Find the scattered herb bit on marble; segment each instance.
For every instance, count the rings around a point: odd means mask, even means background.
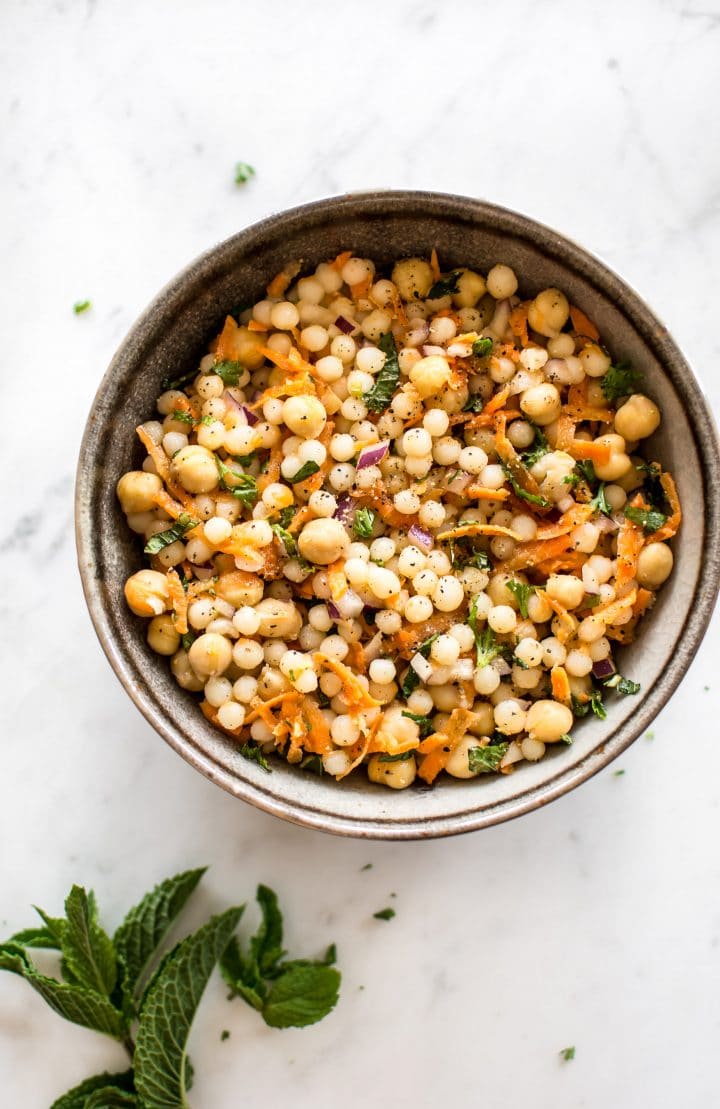
[[[620,768],[622,769],[615,770],[613,773],[613,777],[620,777],[626,774],[625,769]]]
[[[563,1049],[559,1053],[564,1062],[572,1061],[575,1057],[576,1051],[575,1046],[570,1046]]]
[[[645,736],[646,741],[650,741],[654,740],[655,736],[655,735],[654,731],[648,731]]]
[[[0,968],[23,977],[59,1015],[76,1024],[112,1036],[126,1048],[132,1067],[121,1073],[104,1073],[91,1077],[55,1101],[51,1109],[169,1106],[190,1109],[186,1095],[192,1084],[193,1069],[186,1051],[191,1025],[214,966],[241,949],[234,934],[245,906],[234,906],[213,917],[168,952],[161,952],[166,936],[203,877],[205,867],[179,874],[159,884],[130,910],[112,938],[101,926],[94,894],[75,884],[65,902],[65,915],[57,918],[37,909],[43,925],[22,930],[0,945]],[[243,969],[258,976],[252,987],[259,993],[263,977],[271,980],[260,1008],[265,1021],[275,1027],[301,1026],[319,1020],[331,1010],[338,998],[341,974],[330,966],[337,956],[333,944],[322,961],[300,960],[282,961],[282,918],[274,892],[261,885],[258,892],[264,919],[243,960]],[[58,952],[60,977],[44,976],[27,953],[34,948]],[[221,1040],[229,1039],[230,1031],[223,1030]]]
[[[389,921],[395,917],[396,913],[394,909],[390,907],[387,907],[374,913],[373,918],[384,921]]]
[[[366,871],[372,868],[373,864],[370,862],[364,865],[360,868],[361,872]]]
[[[88,311],[92,306],[92,302],[88,299],[76,301],[73,306],[73,310],[76,315],[82,314]]]
[[[223,1042],[227,1041],[230,1037],[230,1031],[226,1029],[222,1031],[220,1038],[221,1042]]]
[[[235,184],[239,185],[247,183],[250,178],[254,176],[256,171],[253,166],[245,162],[240,161],[235,164],[235,176],[234,178]]]

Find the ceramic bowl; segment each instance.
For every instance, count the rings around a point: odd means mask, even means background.
[[[197,770],[237,797],[282,818],[333,833],[398,840],[449,835],[477,829],[532,811],[576,787],[614,759],[646,729],[681,681],[702,640],[717,595],[720,561],[720,470],[716,432],[708,405],[688,364],[663,325],[634,291],[595,257],[563,236],[517,213],[469,198],[431,193],[390,191],[345,195],[276,214],[210,249],[167,285],[128,334],[105,374],[90,412],[80,452],[76,491],[76,514],[79,563],[88,607],[103,649],[128,694],[160,735]],[[128,530],[116,500],[115,485],[122,472],[140,466],[144,454],[133,429],[152,415],[162,379],[194,368],[230,308],[262,298],[266,284],[287,260],[301,258],[308,269],[346,249],[388,265],[405,256],[428,253],[435,246],[444,268],[465,265],[484,271],[499,260],[515,268],[525,297],[547,286],[558,286],[595,321],[614,358],[628,358],[645,373],[648,391],[662,408],[663,422],[646,449],[676,476],[685,519],[674,544],[676,569],[644,623],[638,642],[620,652],[620,668],[643,686],[640,696],[608,698],[608,719],[589,718],[575,724],[573,746],[556,745],[540,763],[520,765],[513,774],[461,781],[443,777],[436,786],[395,792],[369,782],[362,772],[339,784],[274,761],[271,774],[240,756],[235,744],[203,719],[195,697],[177,687],[166,659],[151,652],[145,641],[145,622],[130,614],[123,600],[123,582],[142,565],[141,543]]]

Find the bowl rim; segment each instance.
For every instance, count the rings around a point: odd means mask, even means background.
[[[140,712],[168,744],[197,770],[231,794],[268,813],[301,826],[345,836],[403,841],[461,834],[509,820],[535,810],[568,793],[611,762],[642,734],[673,694],[687,672],[708,627],[720,586],[720,484],[710,478],[720,476],[720,448],[712,411],[701,384],[665,326],[636,290],[595,254],[541,222],[506,207],[462,195],[420,190],[375,189],[332,196],[276,212],[246,227],[204,251],[167,282],[129,329],[100,381],[87,418],[78,458],[75,488],[75,532],[78,563],[84,596],[99,643],[116,675]],[[678,631],[668,665],[630,716],[577,764],[561,770],[527,791],[486,808],[461,813],[404,819],[347,817],[300,802],[289,801],[223,767],[187,737],[168,715],[158,710],[115,642],[108,616],[108,602],[95,569],[89,510],[93,466],[92,427],[105,392],[136,336],[151,324],[158,314],[169,314],[186,301],[185,284],[206,268],[222,269],[223,256],[288,224],[327,213],[333,218],[345,208],[373,210],[380,200],[399,216],[408,207],[422,204],[429,215],[465,215],[471,210],[481,220],[495,222],[505,234],[510,233],[557,258],[559,266],[574,263],[578,271],[612,301],[612,286],[623,291],[622,311],[657,359],[676,393],[695,397],[700,418],[693,431],[702,469],[706,513],[703,541],[703,572],[698,575],[687,621]]]

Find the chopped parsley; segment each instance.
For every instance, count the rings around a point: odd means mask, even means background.
[[[372,389],[362,397],[368,409],[379,413],[385,411],[390,404],[398,384],[400,373],[396,343],[392,332],[388,332],[379,339],[377,345],[385,355],[385,362],[376,377]]]
[[[246,372],[244,367],[239,361],[226,360],[222,360],[215,363],[213,367],[213,373],[220,377],[226,386],[237,386],[242,375]]]
[[[476,669],[481,669],[488,665],[497,657],[504,654],[506,650],[505,646],[497,642],[494,632],[488,625],[480,633],[477,626],[477,607],[479,596],[474,596],[470,604],[468,623],[474,635],[477,655]]]
[[[73,310],[76,315],[82,314],[89,310],[92,306],[92,302],[88,299],[84,300],[76,301],[73,306]]]
[[[481,338],[475,339],[472,345],[472,354],[479,357],[484,357],[491,353],[493,348],[493,339],[489,337]]]
[[[535,586],[515,580],[506,582],[506,587],[515,597],[518,603],[520,613],[523,619],[528,619],[528,601],[530,596],[535,590]]]
[[[373,914],[373,918],[384,921],[389,921],[396,916],[395,910],[390,907],[387,907]]]
[[[626,770],[622,768],[617,770],[616,769],[613,773],[614,778],[615,777],[619,777],[624,775],[626,771],[624,771]]]
[[[479,746],[468,748],[468,766],[470,771],[474,773],[488,773],[497,771],[509,747],[509,742],[501,742],[485,747]]]
[[[239,500],[248,509],[252,508],[257,500],[258,495],[257,484],[253,476],[236,470],[228,466],[216,457],[216,461],[221,487]],[[228,484],[227,478],[230,474],[235,484]]]
[[[534,494],[529,492],[522,487],[508,465],[505,463],[501,463],[502,468],[514,491],[517,496],[537,506],[547,508],[551,507],[550,502],[538,494]]]
[[[152,536],[145,545],[144,552],[153,555],[158,553],[176,541],[182,538],[188,531],[197,526],[200,522],[186,513],[181,513],[173,525],[166,530]]]
[[[410,665],[405,675],[401,684],[401,691],[406,701],[411,694],[421,683],[420,677],[416,670]],[[421,644],[415,653],[420,653],[423,658],[427,659],[429,655],[432,645],[438,637],[440,633],[436,633]]]
[[[575,716],[579,718],[585,717],[591,711],[602,720],[606,719],[607,715],[602,699],[602,692],[597,689],[593,689],[587,701],[581,701],[575,696],[572,697],[572,711]]]
[[[573,741],[572,737],[567,733],[560,736],[560,741],[568,745],[572,745]]]
[[[313,475],[319,471],[320,467],[317,462],[311,460],[304,463],[296,473],[291,477],[286,479],[290,485],[294,485],[300,483]]]
[[[633,393],[642,385],[643,379],[640,371],[633,369],[629,361],[623,360],[615,365],[611,365],[606,373],[602,378],[600,382],[603,393],[606,399],[611,402],[615,401],[621,397],[627,396]]]
[[[293,536],[283,526],[278,523],[272,523],[271,527],[274,533],[281,542],[288,557],[294,557],[297,552],[297,546]]]
[[[220,1040],[223,1042],[227,1041],[230,1037],[231,1034],[229,1030],[226,1029],[221,1032]]]
[[[361,873],[362,872],[366,871],[373,868],[373,863],[370,862],[365,864],[360,868]]]
[[[181,643],[184,650],[187,651],[189,650],[196,637],[194,633],[189,631],[181,636]]]
[[[547,438],[541,428],[533,424],[535,435],[532,447],[522,455],[522,460],[525,466],[529,468],[535,464],[541,458],[546,454],[550,452],[550,446]]]
[[[576,1050],[574,1046],[570,1046],[563,1049],[559,1053],[561,1057],[565,1062],[573,1060],[575,1058]]]
[[[305,756],[299,764],[300,769],[316,774],[318,776],[323,776],[324,770],[321,756],[317,754],[311,754]]]
[[[468,412],[478,414],[482,411],[485,405],[485,399],[479,394],[469,395],[468,399],[463,407],[463,412]]]
[[[614,690],[617,693],[625,695],[635,695],[640,691],[641,685],[633,680],[623,677],[619,674],[615,674],[603,683],[605,688]]]
[[[238,753],[247,760],[256,762],[259,766],[267,772],[271,774],[271,769],[261,748],[252,743],[246,742],[238,748]]]
[[[167,376],[162,380],[161,385],[163,390],[173,390],[182,387],[194,379],[198,376],[198,371],[195,369],[189,371],[177,378],[173,379]]]
[[[429,735],[434,733],[435,729],[431,719],[427,716],[403,710],[401,715],[408,718],[418,724],[420,733],[420,738],[423,739]]]
[[[458,292],[459,281],[462,271],[455,271],[441,278],[433,284],[427,295],[427,300],[435,300]]]
[[[360,507],[355,514],[353,524],[353,531],[358,538],[366,539],[371,538],[375,520],[375,513],[370,509],[366,507]]]
[[[626,505],[624,509],[624,515],[634,523],[638,524],[648,533],[653,533],[657,531],[665,524],[667,517],[661,512],[655,508],[643,509],[630,505]]]
[[[595,483],[597,478],[592,460],[578,460],[575,465],[575,469],[586,483],[590,485]]]
[[[409,760],[413,754],[412,749],[395,755],[385,753],[378,756],[379,762],[397,762]],[[408,715],[407,713],[403,713],[403,715]]]
[[[492,571],[492,563],[487,552],[482,550],[468,551],[463,545],[462,539],[457,544],[451,540],[449,545],[451,562],[452,568],[458,570],[463,569],[469,566],[483,570],[489,573]]]
[[[600,513],[610,517],[612,513],[612,509],[605,495],[605,482],[600,482],[598,489],[595,495],[589,503],[589,506],[594,513]]]
[[[174,409],[171,414],[171,420],[193,425],[195,421],[190,413],[179,409]]]
[[[234,178],[235,184],[239,185],[247,183],[250,178],[254,176],[256,171],[253,166],[245,162],[240,161],[235,164],[235,174]]]

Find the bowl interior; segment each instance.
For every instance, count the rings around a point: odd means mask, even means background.
[[[716,437],[709,412],[690,369],[663,327],[631,289],[593,257],[554,232],[504,209],[462,198],[420,193],[378,193],[332,199],[287,212],[251,227],[202,256],[168,286],[137,323],[115,357],[101,385],[89,419],[79,461],[77,489],[78,550],[85,591],[98,635],[116,672],[145,716],[177,751],[210,778],[237,795],[283,817],[334,832],[392,838],[431,836],[465,831],[512,817],[555,798],[592,774],[642,733],[680,680],[703,634],[718,587],[718,463]],[[524,296],[556,284],[595,321],[614,359],[628,358],[646,374],[647,390],[664,412],[661,428],[646,445],[646,457],[659,459],[675,475],[684,509],[683,527],[675,543],[676,569],[645,622],[638,642],[619,652],[621,670],[643,685],[636,697],[607,697],[608,719],[577,722],[573,747],[559,745],[537,764],[522,764],[514,774],[464,782],[444,778],[436,787],[391,792],[356,774],[341,784],[274,762],[271,775],[239,756],[234,743],[203,720],[195,697],[177,687],[166,662],[146,647],[143,621],[130,615],[123,600],[124,579],[142,565],[141,544],[129,533],[115,497],[115,485],[123,471],[140,465],[144,455],[133,429],[153,414],[162,379],[194,368],[228,311],[260,298],[268,281],[289,259],[302,259],[305,271],[347,248],[386,267],[402,256],[428,253],[435,246],[443,269],[467,264],[484,272],[498,260],[514,267]]]

